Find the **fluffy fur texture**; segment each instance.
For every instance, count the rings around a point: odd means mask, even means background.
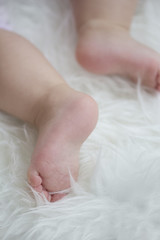
[[[36,132],[32,127],[4,113],[0,113],[0,240],[72,240],[100,240],[160,240],[160,234],[160,101],[160,93],[142,88],[139,84],[135,85],[117,76],[113,77],[101,76],[91,74],[82,69],[75,60],[74,51],[76,40],[76,32],[69,0],[41,0],[37,1],[15,0],[0,0],[0,6],[3,12],[3,26],[11,26],[13,30],[23,35],[36,45],[56,68],[71,86],[93,96],[99,105],[99,121],[95,130],[82,147],[80,154],[80,170],[78,184],[71,179],[72,185],[71,193],[62,200],[55,203],[49,203],[38,196],[27,184],[27,172],[36,137]],[[159,14],[160,2],[156,0],[141,0],[138,7],[132,26],[132,33],[135,38],[160,52],[160,18]]]

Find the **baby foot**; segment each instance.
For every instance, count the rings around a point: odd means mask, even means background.
[[[36,123],[38,127],[39,133],[37,143],[33,155],[28,173],[29,182],[34,189],[39,192],[44,194],[49,201],[55,201],[61,198],[66,194],[63,190],[70,188],[70,173],[76,181],[78,174],[78,157],[81,144],[82,144],[95,127],[97,120],[97,106],[94,100],[88,96],[65,87],[58,87],[45,102],[45,107],[41,111],[37,119],[38,119]],[[55,194],[50,194],[50,192],[54,192]],[[63,193],[56,193],[60,191]]]
[[[79,39],[76,52],[78,61],[83,67],[92,72],[100,74],[117,74],[129,77],[136,82],[139,77],[143,84],[149,87],[155,88],[160,91],[160,57],[158,53],[146,46],[138,42],[132,38],[129,34],[128,30],[123,28],[119,26],[109,26],[103,22],[91,22],[80,29],[79,35]]]

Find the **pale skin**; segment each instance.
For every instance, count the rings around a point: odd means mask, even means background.
[[[77,59],[81,65],[89,71],[99,74],[107,74],[109,75],[116,74],[128,77],[135,82],[139,79],[141,79],[142,84],[154,89],[160,90],[160,57],[158,53],[138,42],[131,37],[129,32],[131,23],[137,4],[137,0],[80,0],[82,1],[72,0],[77,25],[78,35],[79,36],[76,51]]]
[[[96,125],[98,112],[96,103],[92,98],[82,93],[76,91],[70,88],[61,77],[38,50],[33,45],[23,38],[13,33],[4,30],[0,30],[0,55],[1,61],[0,68],[0,109],[5,111],[17,117],[34,125],[38,131],[38,139],[33,154],[28,172],[28,180],[32,187],[41,194],[45,196],[49,201],[55,201],[63,197],[66,194],[50,194],[50,192],[57,192],[70,188],[70,181],[69,170],[75,180],[77,180],[78,172],[78,155],[80,147]]]
[[[78,156],[81,145],[93,130],[96,124],[98,115],[97,105],[93,99],[85,94],[76,91],[68,86],[62,78],[39,51],[39,50],[26,40],[19,35],[0,29],[0,109],[34,125],[38,131],[38,139],[32,157],[28,173],[28,181],[35,190],[46,197],[50,201],[55,201],[61,199],[65,194],[55,193],[70,188],[70,183],[69,170],[75,180],[77,180],[78,174]],[[143,84],[160,91],[159,68],[160,59],[158,54],[149,48],[137,42],[130,37],[129,30],[131,22],[135,9],[137,1],[131,0],[119,0],[117,5],[117,0],[72,0],[76,19],[79,38],[76,52],[79,63],[88,70],[96,73],[105,74],[116,74],[127,75],[135,81],[137,80],[137,73],[141,77]]]

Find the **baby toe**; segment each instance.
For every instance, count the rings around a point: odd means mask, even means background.
[[[55,194],[51,196],[51,202],[54,202],[59,200],[66,196],[68,194],[62,193],[64,194]]]
[[[47,190],[43,187],[41,195],[42,195],[42,197],[46,196],[45,197],[49,202],[51,202],[51,196]]]
[[[42,183],[42,181],[41,177],[40,177],[38,172],[35,170],[29,170],[28,173],[28,181],[30,185],[34,188],[35,188],[39,187]]]

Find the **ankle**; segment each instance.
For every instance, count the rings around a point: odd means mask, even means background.
[[[77,44],[76,53],[77,60],[80,64],[83,67],[87,70],[94,73],[98,74],[102,74],[103,73],[99,67],[99,62],[103,62],[104,56],[105,53],[108,57],[110,53],[110,49],[107,47],[110,46],[116,39],[116,46],[118,43],[118,39],[123,37],[125,41],[129,37],[129,33],[128,29],[120,25],[107,22],[103,20],[93,20],[91,21],[90,21],[84,25],[79,29],[79,39]],[[107,61],[106,63],[106,57],[105,56],[106,68],[104,73],[108,72],[111,64],[111,60],[109,56]]]
[[[37,105],[36,107],[34,119],[33,123],[38,130],[47,122],[48,122],[51,117],[53,119],[57,114],[57,112],[61,105],[63,105],[63,103],[73,90],[65,83],[62,83],[55,86],[48,90],[40,100]]]
[[[89,125],[87,130],[91,128],[92,130],[95,126],[97,121],[98,114],[98,110],[96,102],[89,96],[83,93],[76,91],[71,88],[66,84],[59,84],[48,92],[45,97],[42,98],[40,102],[37,109],[37,112],[36,116],[34,120],[34,124],[38,131],[45,129],[45,126],[48,126],[49,123],[53,124],[53,122],[65,117],[68,110],[70,111],[68,112],[73,112],[77,115],[77,119],[79,118],[83,118],[83,114],[85,119],[87,119],[85,125],[87,125]],[[87,124],[87,120],[88,121],[90,122]]]

